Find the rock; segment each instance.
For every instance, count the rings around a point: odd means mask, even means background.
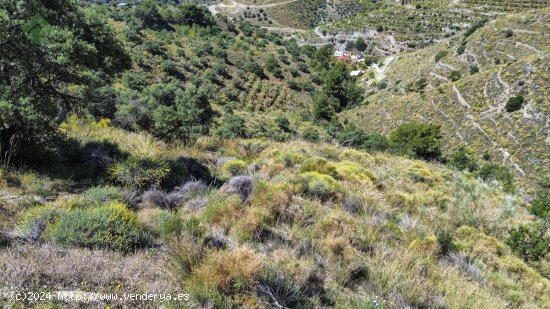
[[[252,196],[254,188],[253,178],[249,176],[235,176],[225,183],[220,190],[225,193],[239,195],[242,201],[248,203]]]

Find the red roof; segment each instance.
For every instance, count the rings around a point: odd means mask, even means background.
[[[337,59],[339,61],[350,61],[351,59],[351,57],[346,55],[342,56],[338,56]]]

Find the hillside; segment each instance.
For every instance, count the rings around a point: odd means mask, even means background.
[[[299,47],[295,41],[286,41],[279,35],[245,22],[233,22],[224,17],[212,18],[209,28],[191,27],[182,24],[170,17],[163,17],[167,22],[159,26],[136,27],[137,19],[132,9],[108,8],[112,23],[120,38],[131,52],[133,67],[121,77],[110,91],[119,97],[116,114],[98,114],[111,119],[119,125],[128,129],[143,129],[155,132],[154,112],[160,106],[175,103],[179,89],[191,86],[203,89],[209,99],[216,118],[216,125],[212,130],[229,137],[260,137],[282,140],[295,136],[301,136],[311,131],[318,132],[323,137],[323,130],[310,122],[312,95],[322,84],[322,79],[312,68],[311,49]],[[277,124],[276,120],[284,115],[284,125]],[[232,125],[237,131],[223,131]],[[159,136],[164,137],[165,132],[157,132]],[[163,12],[165,16],[171,15]]]
[[[254,140],[227,141],[205,137],[190,147],[167,145],[145,134],[130,134],[116,128],[70,123],[65,132],[85,144],[109,142],[131,157],[108,170],[116,181],[108,186],[90,187],[79,193],[67,192],[66,184],[25,173],[2,172],[2,204],[10,213],[3,213],[3,226],[14,230],[20,239],[33,235],[35,241],[0,250],[0,281],[3,289],[16,287],[34,290],[110,293],[115,284],[119,292],[188,293],[192,302],[171,304],[176,308],[190,305],[224,307],[231,305],[258,307],[281,305],[288,307],[343,307],[400,308],[404,306],[448,308],[549,308],[550,281],[513,254],[505,243],[509,226],[533,220],[518,197],[504,193],[495,184],[481,182],[469,176],[434,164],[381,154],[370,154],[350,149],[302,142],[280,143]],[[79,236],[78,222],[85,228],[87,220],[93,220],[94,210],[107,211],[113,207],[123,207],[125,215],[134,220],[125,233],[139,227],[150,236],[139,244],[143,248],[127,256],[103,250],[89,250],[89,245],[112,249],[115,244],[127,247],[130,234],[121,234],[108,243],[96,236],[89,241]],[[150,174],[162,187],[141,191],[138,183],[124,183],[118,171],[130,162],[143,162],[147,160],[170,166],[165,172]],[[166,180],[186,174],[195,180],[175,189]],[[49,218],[46,230],[36,229],[42,217]],[[145,306],[141,301],[117,303],[135,307]],[[98,301],[92,305],[114,305],[118,302]],[[34,206],[29,207],[29,199],[34,199]],[[105,225],[107,232],[116,227]]]
[[[549,102],[550,76],[548,72],[550,46],[548,42],[550,33],[549,23],[550,9],[546,8],[501,18],[488,23],[470,35],[466,32],[423,50],[401,54],[386,69],[385,76],[380,76],[370,87],[370,95],[365,99],[368,105],[346,112],[344,117],[365,128],[379,128],[384,132],[389,132],[399,124],[411,120],[426,121],[441,124],[447,138],[446,149],[450,153],[465,144],[475,150],[479,157],[486,154],[493,160],[510,166],[517,174],[532,179],[550,170],[550,131],[549,124],[550,106]],[[506,105],[512,98],[521,98],[523,102],[518,110],[507,111]],[[387,88],[379,91],[382,84]]]

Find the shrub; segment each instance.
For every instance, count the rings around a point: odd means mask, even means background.
[[[334,97],[329,96],[324,92],[318,92],[313,98],[313,112],[314,116],[318,119],[330,120],[336,116],[336,112],[335,108],[338,103]]]
[[[223,174],[229,176],[234,176],[238,175],[242,173],[246,170],[246,164],[245,162],[241,160],[236,159],[234,160],[230,160],[223,164],[222,169],[221,167],[222,173]]]
[[[158,190],[154,188],[144,192],[141,197],[141,202],[140,206],[144,208],[157,208],[155,207],[164,208],[172,208],[168,199],[168,194],[164,191]]]
[[[323,174],[316,172],[307,172],[300,175],[296,180],[298,186],[298,190],[307,195],[313,197],[317,198],[321,200],[329,200],[338,199],[343,195],[343,190],[338,182],[332,177],[328,175]]]
[[[290,123],[287,117],[283,115],[279,115],[275,120],[277,127],[285,132],[291,132],[290,125]]]
[[[171,236],[176,236],[180,234],[183,228],[183,223],[181,217],[176,213],[168,211],[162,211],[158,217],[158,223],[160,235],[165,239],[167,239]]]
[[[55,206],[43,206],[39,207],[35,207],[28,209],[19,221],[18,225],[19,229],[23,234],[27,238],[33,241],[38,241],[42,236],[46,229],[51,227],[63,214],[66,211]]]
[[[338,174],[335,165],[323,158],[310,158],[305,160],[302,164],[299,169],[299,173],[314,172],[331,176],[332,177],[336,177]]]
[[[459,150],[452,155],[449,161],[449,165],[450,165],[462,171],[465,170],[472,172],[478,170],[479,167],[477,163],[477,160],[474,153],[469,149],[465,147],[461,147]]]
[[[292,277],[287,275],[273,267],[267,267],[262,273],[259,279],[259,294],[266,299],[266,301],[274,307],[293,308],[306,308],[308,303],[308,299],[304,292],[304,288],[292,280]]]
[[[457,81],[461,79],[461,77],[462,77],[460,72],[458,71],[452,71],[449,75],[450,80],[453,81]]]
[[[476,64],[472,64],[470,67],[470,74],[473,75],[479,73],[479,68]]]
[[[474,24],[468,29],[466,30],[464,34],[464,38],[466,38],[470,36],[476,31],[480,28],[484,26],[489,20],[485,18],[481,20],[480,20]]]
[[[179,202],[193,198],[197,197],[202,196],[207,193],[208,189],[207,185],[201,181],[189,181],[182,185],[183,186],[176,187],[174,191],[169,194],[174,195],[174,199],[173,197],[172,200],[176,200]]]
[[[506,104],[505,109],[506,107],[506,111],[510,113],[518,110],[521,109],[522,106],[524,102],[524,98],[523,95],[519,94],[519,95],[512,97],[510,97]]]
[[[399,126],[391,133],[389,140],[390,147],[395,151],[400,154],[426,159],[427,160],[439,158],[441,153],[440,148],[440,142],[442,137],[440,131],[440,126],[432,124],[405,123]]]
[[[281,163],[283,163],[285,167],[292,167],[304,161],[304,156],[298,153],[286,153],[286,152],[281,154],[276,158],[276,162]]]
[[[244,119],[238,116],[230,114],[224,116],[223,124],[216,130],[216,135],[222,138],[231,139],[241,137],[245,137],[246,135],[245,123]]]
[[[142,227],[138,224],[136,216],[131,212],[123,204],[113,204],[94,208],[78,209],[65,213],[53,227],[50,236],[53,241],[61,245],[94,249],[107,249],[128,252],[142,246],[146,245],[148,238]]]
[[[363,131],[354,127],[347,127],[344,131],[337,134],[336,138],[338,142],[344,145],[366,150],[375,151],[382,151],[388,149],[389,147],[388,141],[385,136],[375,133],[370,134]]]
[[[174,19],[179,23],[183,25],[190,26],[196,25],[202,27],[211,27],[216,25],[215,19],[212,15],[204,6],[196,4],[190,3],[186,3],[178,7],[178,10],[174,14]]]
[[[550,176],[545,177],[540,183],[541,188],[537,192],[534,199],[531,204],[530,212],[536,216],[544,220],[550,220]]]
[[[131,158],[125,161],[119,161],[110,168],[110,172],[112,179],[128,188],[141,188],[153,185],[158,187],[162,181],[169,175],[170,169],[167,163],[163,161],[156,162],[149,160],[142,160]]]
[[[506,38],[510,38],[512,37],[514,33],[513,34],[513,30],[509,29],[507,29],[504,31],[504,35]]]
[[[84,199],[84,201],[92,205],[97,206],[107,204],[111,202],[116,202],[116,201],[120,202],[124,200],[123,193],[119,188],[112,186],[101,186],[97,187],[93,187],[88,189],[81,194]]]
[[[364,180],[368,180],[374,178],[369,172],[360,166],[355,163],[348,161],[343,161],[336,164],[337,178],[340,179],[356,181]]]
[[[538,261],[550,252],[550,237],[545,236],[546,228],[542,226],[532,226],[522,225],[510,230],[510,235],[506,243],[525,260],[528,261]]]
[[[436,232],[437,242],[438,242],[440,251],[439,252],[441,256],[445,256],[446,255],[453,249],[454,249],[453,238],[451,234],[447,231],[442,229],[440,229]]]
[[[182,90],[176,91],[174,101],[166,105],[159,105],[152,111],[152,118],[154,123],[153,132],[158,137],[170,140],[187,140],[200,135],[208,133],[209,127],[213,119],[214,113],[210,105],[210,99],[207,90],[201,87],[190,86]]]
[[[440,61],[443,58],[448,55],[448,51],[446,50],[442,50],[438,51],[435,57],[435,61],[436,63]]]
[[[309,127],[305,129],[302,135],[302,138],[307,141],[310,142],[317,142],[321,139],[320,138],[318,130],[313,127]]]
[[[482,180],[488,181],[492,180],[497,181],[502,185],[504,191],[509,192],[514,191],[513,177],[512,173],[508,168],[494,164],[487,164],[482,167],[477,174],[479,178],[484,179]]]

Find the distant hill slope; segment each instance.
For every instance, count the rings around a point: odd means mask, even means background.
[[[390,63],[385,74],[369,87],[368,105],[345,112],[342,117],[368,129],[375,128],[387,133],[401,123],[411,121],[431,122],[441,124],[447,140],[446,150],[450,152],[462,145],[468,145],[480,155],[485,153],[496,162],[501,162],[513,168],[517,174],[531,178],[550,170],[550,31],[550,8],[544,8],[491,21],[476,31],[475,27],[461,35],[445,40],[434,46],[419,51],[401,54],[394,62]],[[514,101],[522,103],[518,111],[507,111],[507,104]]]

